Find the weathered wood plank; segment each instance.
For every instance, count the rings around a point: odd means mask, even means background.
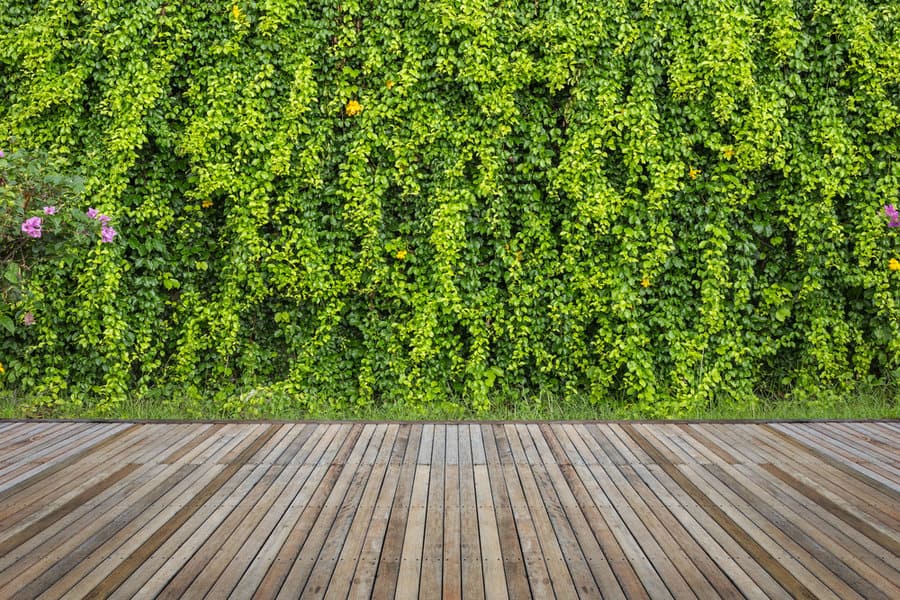
[[[422,436],[422,425],[409,425],[410,429],[406,452],[403,457],[394,501],[385,533],[373,586],[369,588],[374,600],[393,598],[400,570],[402,553],[414,485],[419,449]],[[394,462],[396,455],[391,457]]]
[[[900,427],[896,422],[731,423],[296,423],[81,423],[0,422],[0,597],[23,598],[289,598],[389,598],[400,597],[487,598],[670,597],[783,598],[891,598],[900,596]]]

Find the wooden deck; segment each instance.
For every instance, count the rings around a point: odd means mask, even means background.
[[[0,598],[467,598],[712,598],[717,597],[900,598],[900,423],[565,423],[539,424],[331,423],[153,424],[57,422],[0,422]]]

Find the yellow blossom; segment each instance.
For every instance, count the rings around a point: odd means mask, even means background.
[[[700,170],[695,168],[692,165],[689,170],[689,176],[692,180],[697,178],[697,177],[701,172]]]
[[[238,6],[235,3],[232,8],[232,17],[236,20],[240,20],[240,19],[242,15],[240,10]]]
[[[362,108],[359,102],[355,100],[350,100],[345,107],[345,111],[348,116],[355,116],[361,112]]]
[[[900,271],[900,261],[899,261],[895,258],[891,258],[888,263],[888,266],[890,270],[895,271]]]
[[[393,88],[395,84],[395,83],[393,80],[389,79],[386,82],[386,86],[389,90]]]
[[[648,277],[644,277],[641,282],[642,287],[646,288],[650,286],[650,281]]]
[[[395,255],[397,259],[402,260],[406,257],[408,253],[406,249],[402,249],[397,251],[396,255]]]
[[[5,373],[5,369],[2,363],[0,363],[0,374]]]
[[[207,209],[205,208],[209,208],[213,206],[213,202],[212,201],[207,199],[208,200],[203,200],[201,203],[202,208]]]
[[[730,146],[724,149],[723,154],[725,158],[729,160],[734,156],[734,152],[733,148]]]

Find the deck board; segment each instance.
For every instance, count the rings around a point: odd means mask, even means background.
[[[553,598],[900,598],[900,427],[897,422],[693,423],[116,423],[0,421],[0,597],[8,598]]]

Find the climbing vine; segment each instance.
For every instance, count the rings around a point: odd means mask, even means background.
[[[900,205],[900,2],[645,0],[518,2],[380,0],[190,2],[176,0],[9,0],[0,21],[0,147],[43,151],[84,182],[84,203],[116,218],[117,243],[92,245],[29,264],[29,289],[3,307],[13,321],[32,314],[34,327],[16,328],[0,342],[1,386],[102,411],[128,395],[164,384],[216,392],[225,409],[240,412],[232,393],[261,388],[300,406],[348,407],[381,402],[428,403],[459,399],[477,409],[488,408],[503,389],[589,395],[599,403],[623,397],[651,415],[675,415],[719,400],[750,401],[762,387],[787,386],[803,394],[893,378],[900,363],[900,273],[890,267],[900,256],[900,244],[885,223],[884,205]],[[2,235],[24,235],[12,220]]]

